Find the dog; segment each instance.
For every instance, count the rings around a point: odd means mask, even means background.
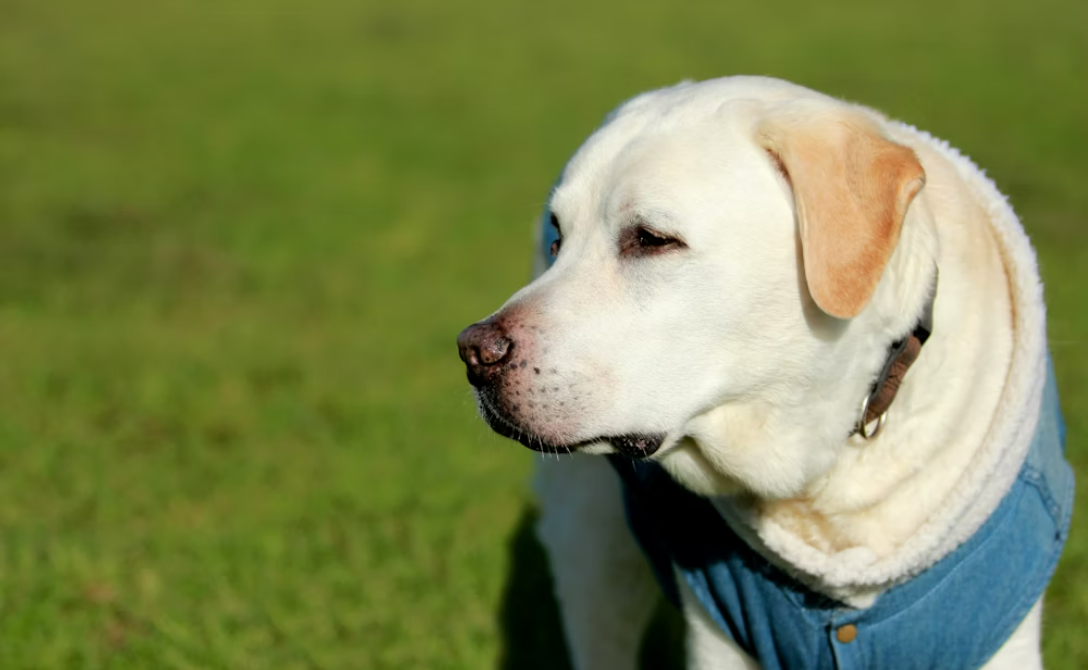
[[[494,314],[462,331],[457,343],[482,416],[495,431],[543,454],[535,482],[543,505],[537,533],[549,556],[573,667],[610,670],[636,668],[641,635],[662,590],[685,615],[687,667],[701,669],[774,668],[1040,668],[1041,598],[1067,536],[1074,487],[1047,349],[1043,297],[1033,249],[1007,201],[974,164],[939,139],[873,111],[773,78],[731,77],[646,92],[619,106],[573,155],[552,191],[541,225],[535,277]]]

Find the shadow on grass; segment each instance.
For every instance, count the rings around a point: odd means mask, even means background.
[[[537,514],[528,507],[523,513],[516,529],[509,542],[510,566],[499,616],[499,622],[503,637],[503,649],[498,666],[502,670],[569,670],[571,666],[553,592],[553,585],[547,558],[534,533]],[[663,599],[656,611],[644,639],[640,665],[643,670],[678,670],[682,669],[683,622],[678,612]]]

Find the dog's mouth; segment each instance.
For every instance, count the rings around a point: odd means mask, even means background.
[[[491,406],[482,396],[479,402],[480,413],[488,424],[496,433],[513,440],[535,451],[545,453],[568,454],[593,444],[608,443],[620,454],[635,459],[647,458],[659,450],[666,439],[666,433],[639,433],[596,437],[591,439],[565,444],[551,443],[533,433],[518,426]]]

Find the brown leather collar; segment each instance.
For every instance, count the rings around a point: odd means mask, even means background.
[[[916,326],[908,336],[895,342],[890,348],[888,357],[878,377],[874,382],[868,398],[862,424],[855,426],[854,434],[862,432],[862,426],[877,420],[889,409],[896,396],[906,374],[921,352],[922,347],[928,339],[933,329],[933,306],[936,295],[937,278],[935,276],[933,291]]]

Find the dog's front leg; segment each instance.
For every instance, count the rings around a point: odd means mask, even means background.
[[[692,670],[760,670],[759,665],[725,634],[711,618],[680,574],[676,577],[682,604],[683,613],[687,628],[686,643],[687,669]]]
[[[542,460],[538,467],[536,485],[544,509],[538,527],[538,535],[549,556],[564,630],[576,670],[634,670],[637,666],[641,639],[660,594],[651,571],[626,524],[619,478],[605,459],[599,456],[563,456],[557,461]]]
[[[1028,614],[1011,636],[981,670],[1042,670],[1041,643],[1041,622],[1042,598],[1031,609]]]

